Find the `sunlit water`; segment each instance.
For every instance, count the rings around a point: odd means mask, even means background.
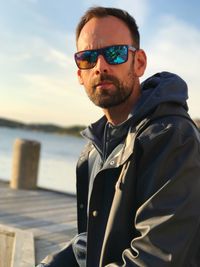
[[[16,139],[19,138],[32,140],[39,141],[41,145],[40,159],[38,177],[38,186],[42,188],[52,189],[57,191],[70,193],[74,194],[76,190],[75,187],[76,182],[75,179],[76,165],[78,157],[81,151],[85,144],[85,140],[82,138],[75,137],[67,135],[52,134],[41,132],[17,129],[12,129],[4,127],[0,127],[0,179],[3,180],[9,181],[11,177],[12,172],[12,168],[13,146]]]

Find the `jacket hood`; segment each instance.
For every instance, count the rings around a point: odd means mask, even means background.
[[[166,72],[163,72],[155,74],[146,80],[141,84],[141,95],[136,105],[134,106],[132,111],[129,115],[127,120],[121,124],[113,127],[114,130],[119,129],[119,132],[123,132],[123,128],[127,128],[130,124],[135,125],[141,121],[149,115],[161,104],[176,104],[176,106],[180,106],[187,111],[188,109],[186,101],[188,97],[187,83],[177,75],[172,73]],[[104,134],[105,125],[108,121],[104,115],[101,119],[91,125],[83,131],[81,132],[83,136],[97,143],[101,139]],[[165,105],[166,107],[164,111],[165,115],[169,114],[172,105]]]
[[[130,117],[134,117],[138,121],[146,116],[154,109],[159,105],[163,103],[172,103],[180,105],[186,110],[188,110],[188,107],[186,101],[188,98],[188,90],[187,85],[184,80],[177,75],[169,72],[163,72],[155,74],[146,80],[141,84],[141,96],[139,100],[131,112]]]

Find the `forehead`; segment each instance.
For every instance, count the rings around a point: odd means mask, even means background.
[[[77,44],[78,50],[93,49],[100,48],[106,46],[117,44],[132,44],[132,39],[130,31],[127,25],[121,20],[113,16],[106,16],[108,17],[98,18],[93,18],[86,23],[80,33]]]

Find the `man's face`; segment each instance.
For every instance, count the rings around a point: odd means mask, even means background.
[[[116,65],[111,65],[106,62],[103,55],[99,55],[96,65],[92,69],[82,70],[78,70],[78,75],[80,83],[84,86],[89,98],[93,101],[94,104],[103,108],[108,108],[119,105],[127,100],[133,93],[136,78],[134,71],[134,52],[129,51],[128,61],[122,64]],[[129,30],[123,21],[113,16],[108,16],[103,18],[93,18],[84,26],[80,34],[77,45],[78,47],[78,51],[96,49],[102,48],[107,46],[124,44],[128,45],[132,45],[132,38]]]

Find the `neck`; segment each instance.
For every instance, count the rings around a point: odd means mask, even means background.
[[[107,109],[103,109],[103,111],[108,121],[109,122],[113,125],[118,125],[125,121],[130,113],[134,106],[137,102],[140,96],[140,91],[139,87],[140,87],[138,84],[138,88],[133,90],[133,92],[127,100],[121,104],[117,106],[112,107]]]

